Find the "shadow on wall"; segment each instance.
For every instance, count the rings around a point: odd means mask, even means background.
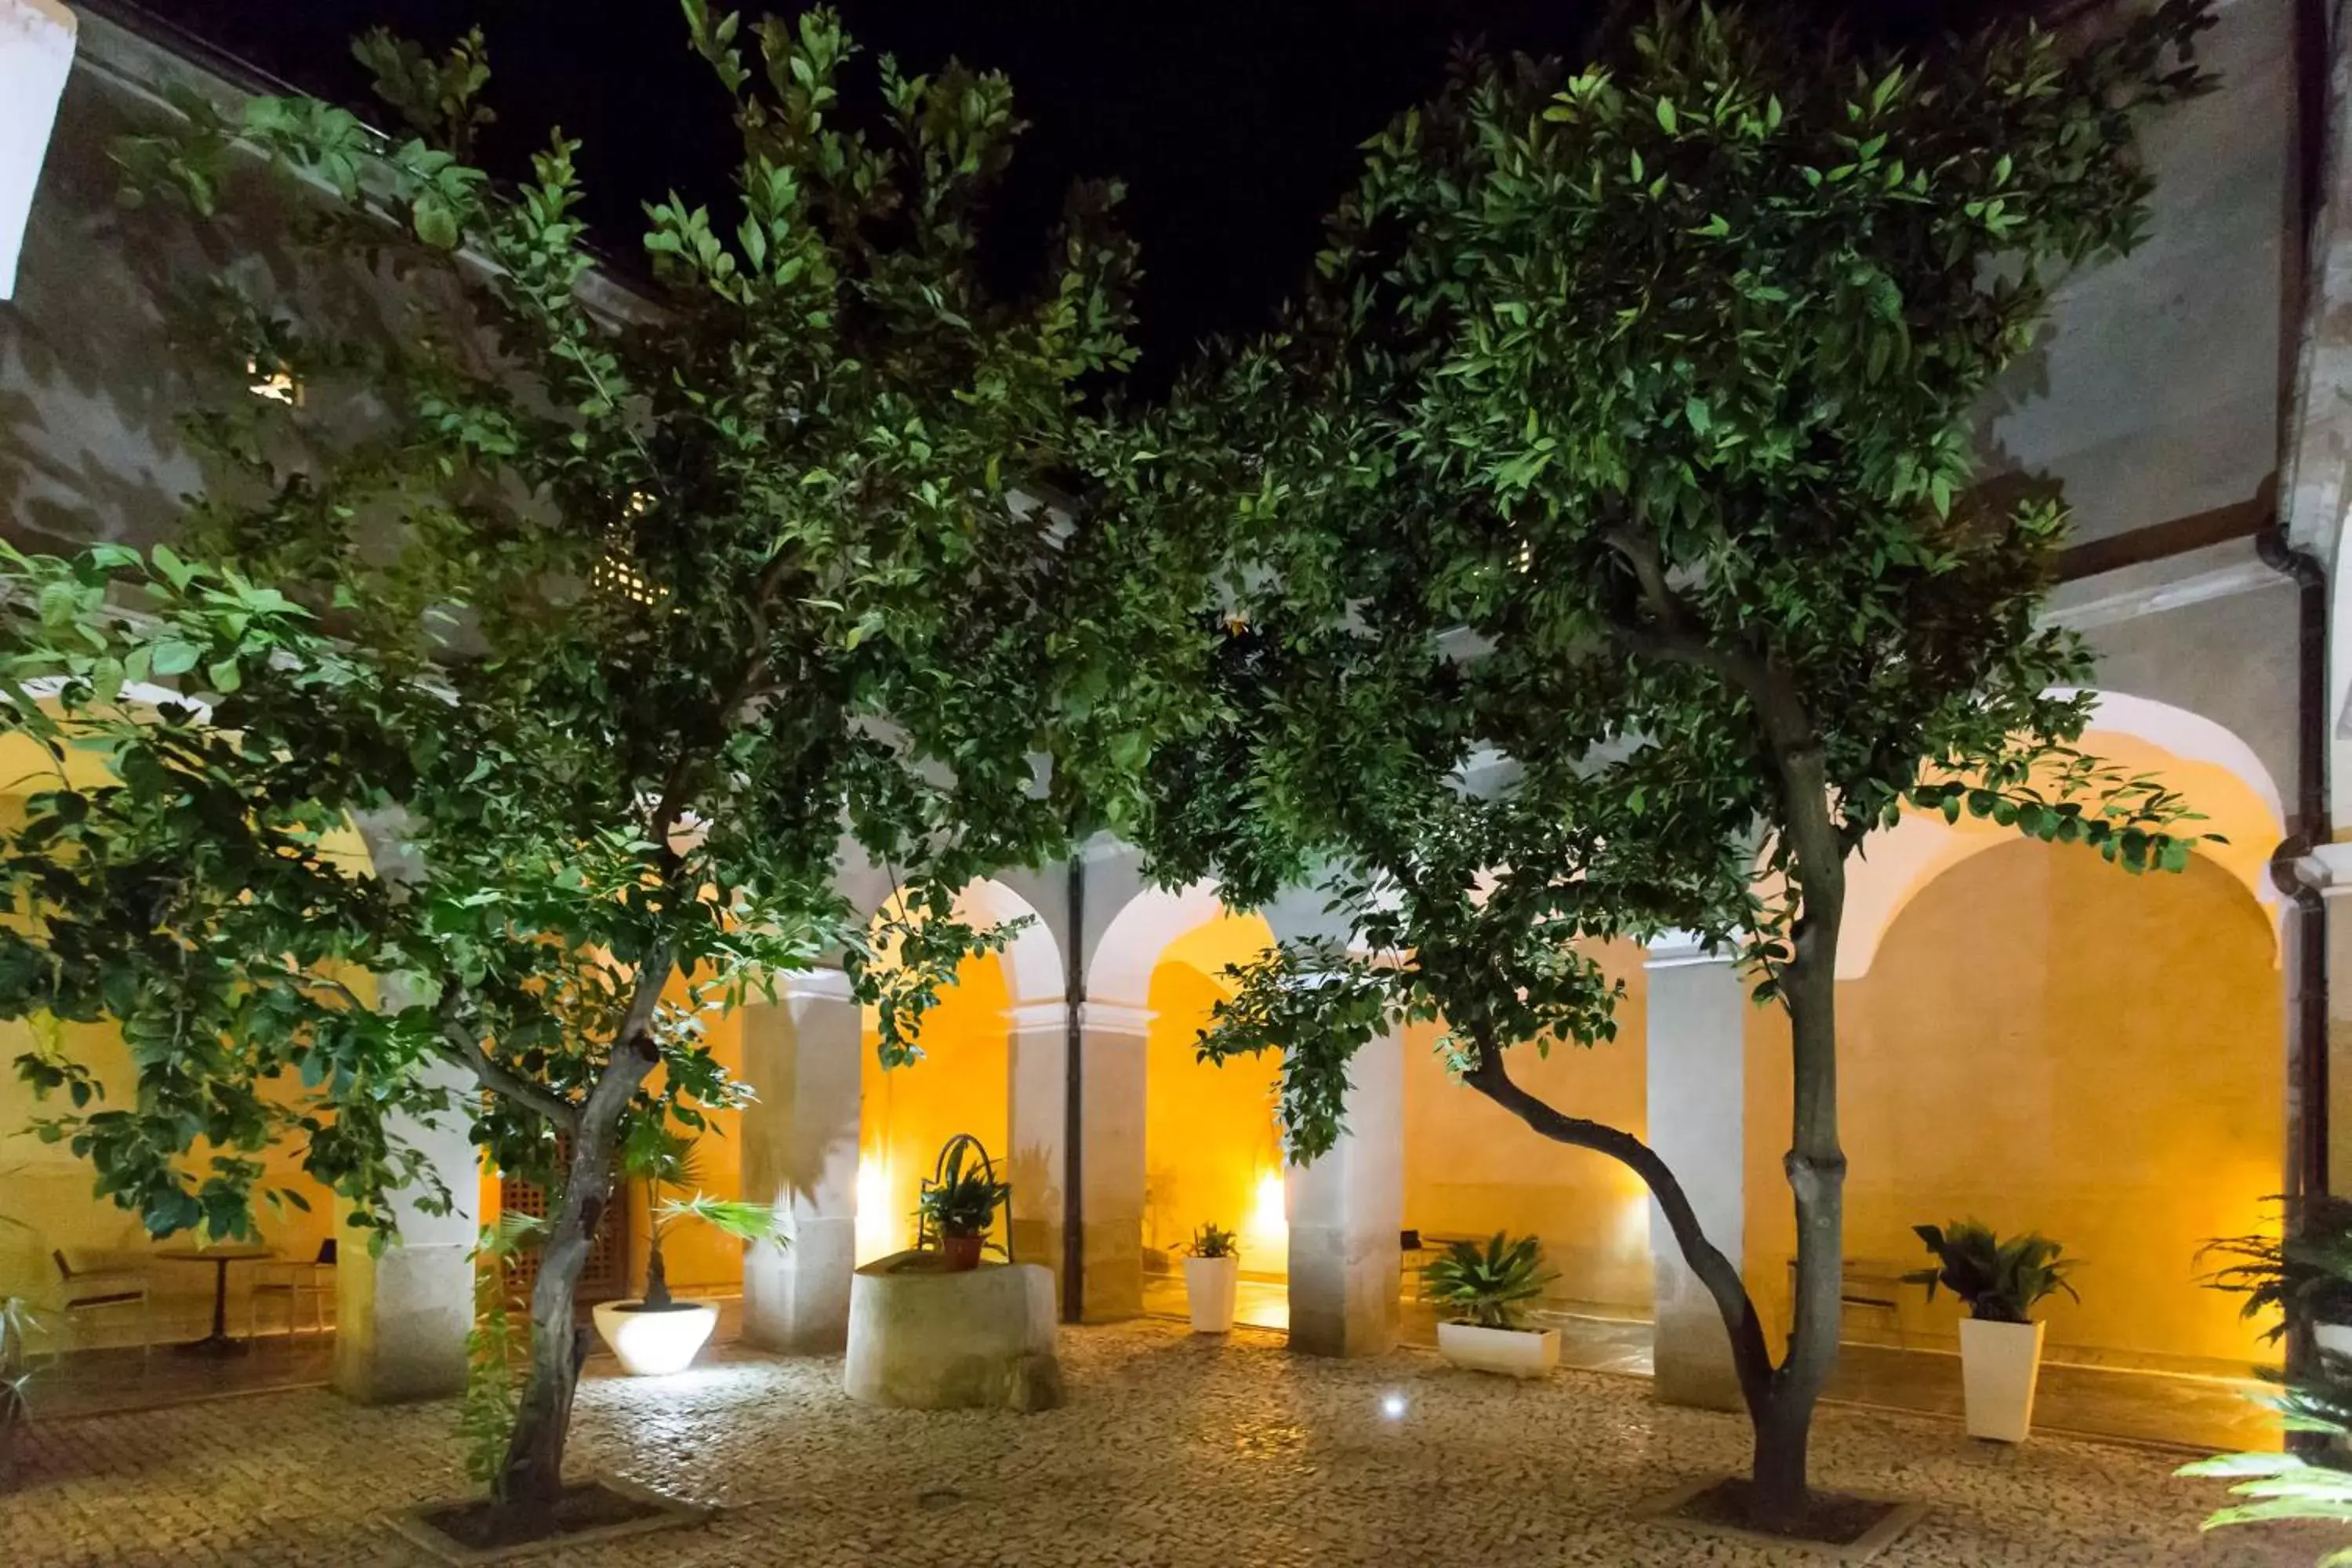
[[[1974,856],[1924,889],[1895,921],[1866,977],[1842,984],[1841,1112],[1847,1157],[1847,1258],[1913,1267],[1922,1251],[1909,1226],[1974,1215],[2001,1231],[2042,1230],[2080,1258],[2081,1305],[2057,1297],[2046,1310],[2052,1353],[2058,1358],[2203,1371],[2270,1360],[2232,1298],[2198,1286],[2197,1248],[2210,1237],[2258,1230],[2272,1220],[2262,1200],[2277,1189],[2284,1139],[2281,1000],[2271,920],[2239,879],[2200,856],[2180,875],[2132,878],[2081,849],[2018,840]],[[1786,1015],[1770,1006],[1752,1011],[1748,1029],[1748,1278],[1775,1335],[1785,1330],[1794,1218],[1779,1164],[1790,1114]],[[1950,1341],[1957,1310],[1903,1291],[1899,1321],[1911,1342]],[[1891,1338],[1892,1322],[1849,1312],[1850,1338]]]

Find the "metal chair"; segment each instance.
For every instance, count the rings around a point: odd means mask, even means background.
[[[303,1303],[308,1300],[313,1331],[325,1331],[325,1300],[333,1291],[333,1270],[337,1262],[337,1241],[331,1237],[322,1240],[314,1259],[258,1264],[247,1295],[247,1337],[258,1339],[262,1302],[282,1299],[286,1305],[286,1338],[290,1342],[297,1331]]]
[[[151,1289],[144,1270],[123,1268],[76,1269],[62,1249],[53,1249],[51,1257],[59,1275],[62,1287],[60,1310],[70,1331],[58,1342],[58,1354],[63,1354],[67,1339],[75,1337],[69,1326],[79,1320],[114,1308],[137,1306],[140,1315],[140,1342],[143,1356],[152,1351],[151,1315]]]

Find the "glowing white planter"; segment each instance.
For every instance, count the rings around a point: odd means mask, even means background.
[[[1454,1322],[1441,1322],[1438,1326],[1438,1345],[1443,1357],[1455,1366],[1525,1378],[1543,1376],[1558,1366],[1560,1337],[1556,1330],[1530,1331],[1489,1328]]]
[[[2314,1325],[2314,1340],[2320,1350],[2336,1355],[2352,1357],[2352,1324],[2321,1323]]]
[[[1236,1309],[1239,1260],[1237,1254],[1220,1257],[1188,1257],[1184,1260],[1187,1298],[1192,1328],[1196,1332],[1224,1333],[1233,1328]]]
[[[2030,1431],[2045,1325],[2039,1322],[2021,1324],[1964,1319],[1959,1324],[1967,1429],[1969,1436],[2011,1443],[2023,1442]]]
[[[701,1303],[681,1303],[670,1310],[650,1311],[634,1309],[641,1304],[608,1302],[595,1305],[592,1313],[599,1334],[619,1360],[625,1371],[633,1375],[666,1375],[685,1370],[714,1332],[718,1319],[717,1306]]]

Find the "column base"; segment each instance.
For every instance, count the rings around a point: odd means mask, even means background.
[[[352,1237],[338,1262],[338,1317],[331,1385],[339,1395],[362,1405],[383,1405],[443,1397],[463,1393],[467,1379],[466,1338],[473,1324],[474,1282],[469,1246],[453,1243],[394,1246],[378,1258],[368,1255],[362,1238]]]
[[[744,1257],[743,1340],[761,1348],[790,1354],[837,1353],[846,1347],[851,1283],[855,1267],[855,1220],[847,1217],[801,1218],[790,1247],[754,1247]]]

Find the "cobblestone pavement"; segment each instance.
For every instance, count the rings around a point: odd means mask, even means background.
[[[593,1378],[583,1393],[572,1456],[578,1469],[609,1469],[723,1508],[709,1524],[540,1560],[583,1565],[1142,1565],[1506,1564],[1775,1564],[1807,1559],[1634,1520],[1629,1507],[1685,1479],[1740,1467],[1747,1430],[1738,1417],[1654,1406],[1643,1381],[1573,1373],[1530,1385],[1451,1370],[1424,1352],[1346,1363],[1291,1357],[1272,1336],[1241,1331],[1223,1343],[1144,1323],[1064,1332],[1071,1405],[1046,1415],[886,1412],[855,1406],[838,1391],[838,1361],[736,1355],[670,1381]],[[27,1432],[21,1490],[0,1500],[0,1565],[408,1564],[423,1560],[383,1522],[392,1510],[462,1493],[448,1405],[363,1411],[317,1391],[289,1391],[135,1415],[59,1421]],[[2174,1455],[2044,1438],[2013,1450],[1971,1442],[1948,1422],[1832,1408],[1816,1425],[1815,1473],[1822,1484],[1927,1501],[1929,1516],[1878,1562],[1937,1568],[2309,1564],[2325,1539],[2305,1532],[2196,1531],[2216,1486],[2169,1479]]]

